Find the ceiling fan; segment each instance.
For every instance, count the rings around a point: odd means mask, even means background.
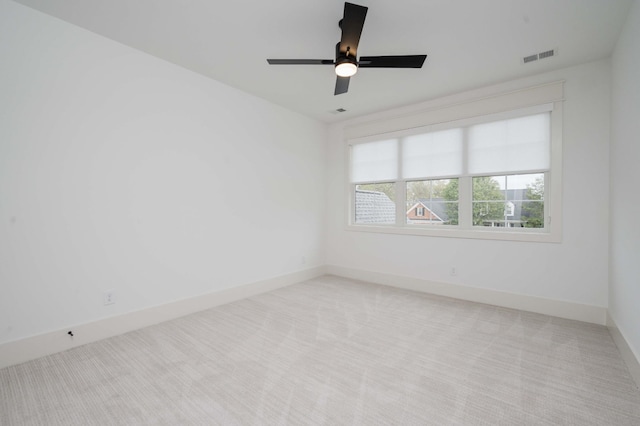
[[[342,32],[342,36],[336,47],[336,56],[335,61],[330,59],[266,59],[270,65],[334,65],[337,76],[334,95],[339,95],[348,91],[350,77],[354,75],[359,68],[422,68],[427,55],[367,56],[361,56],[359,61],[357,55],[358,46],[368,8],[363,6],[345,2],[343,19],[338,22]]]

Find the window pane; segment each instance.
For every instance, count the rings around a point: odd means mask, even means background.
[[[356,185],[355,192],[355,224],[395,224],[396,209],[395,198],[395,187],[394,183],[380,183],[376,184]]]
[[[351,149],[352,173],[351,178],[353,183],[360,182],[368,182],[375,181],[394,180],[397,178],[398,156],[398,141],[394,139],[353,145]]]
[[[429,225],[458,225],[458,179],[442,179],[440,180],[428,180],[407,182],[407,191],[406,198],[407,202],[406,221],[407,224],[416,225],[424,224]]]
[[[469,173],[511,172],[548,169],[550,165],[550,112],[531,116],[476,125],[469,127]]]
[[[462,136],[463,134],[462,129],[452,129],[444,131],[435,132],[407,137],[403,141],[403,178],[419,178],[456,175],[462,174]]]
[[[502,227],[519,228],[523,227],[534,228],[544,228],[544,174],[524,174],[520,175],[492,176],[473,177],[473,216],[472,221],[474,226]]]

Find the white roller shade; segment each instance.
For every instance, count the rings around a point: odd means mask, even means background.
[[[447,130],[411,136],[405,138],[402,145],[403,167],[403,178],[408,179],[436,177],[458,175],[463,172],[463,133],[461,128]]]
[[[398,176],[398,142],[396,139],[388,140],[356,144],[351,147],[351,182],[355,183],[376,181],[395,180]]]
[[[473,174],[516,172],[547,170],[550,166],[550,113],[543,113],[530,116],[475,125],[469,127],[468,140],[468,173]]]

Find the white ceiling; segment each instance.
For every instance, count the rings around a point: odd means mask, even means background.
[[[15,0],[21,3],[84,28],[324,122],[332,122],[394,107],[418,102],[490,84],[599,59],[610,55],[633,0],[352,0],[369,8],[358,52],[364,56],[414,54],[429,54],[423,69],[362,69],[353,77],[347,94],[333,96],[335,77],[332,66],[269,66],[265,58],[296,58],[333,59],[340,36],[338,21],[342,17],[344,1],[335,0],[269,0],[238,1],[192,0]],[[524,65],[522,57],[551,49],[557,49],[557,56]],[[340,114],[331,113],[339,107],[348,111]]]

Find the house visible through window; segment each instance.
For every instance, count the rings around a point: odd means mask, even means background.
[[[406,203],[408,207],[406,217],[406,224],[411,225],[457,225],[458,193],[455,187],[457,184],[457,179],[442,179],[440,180],[429,180],[411,181],[406,183]]]

